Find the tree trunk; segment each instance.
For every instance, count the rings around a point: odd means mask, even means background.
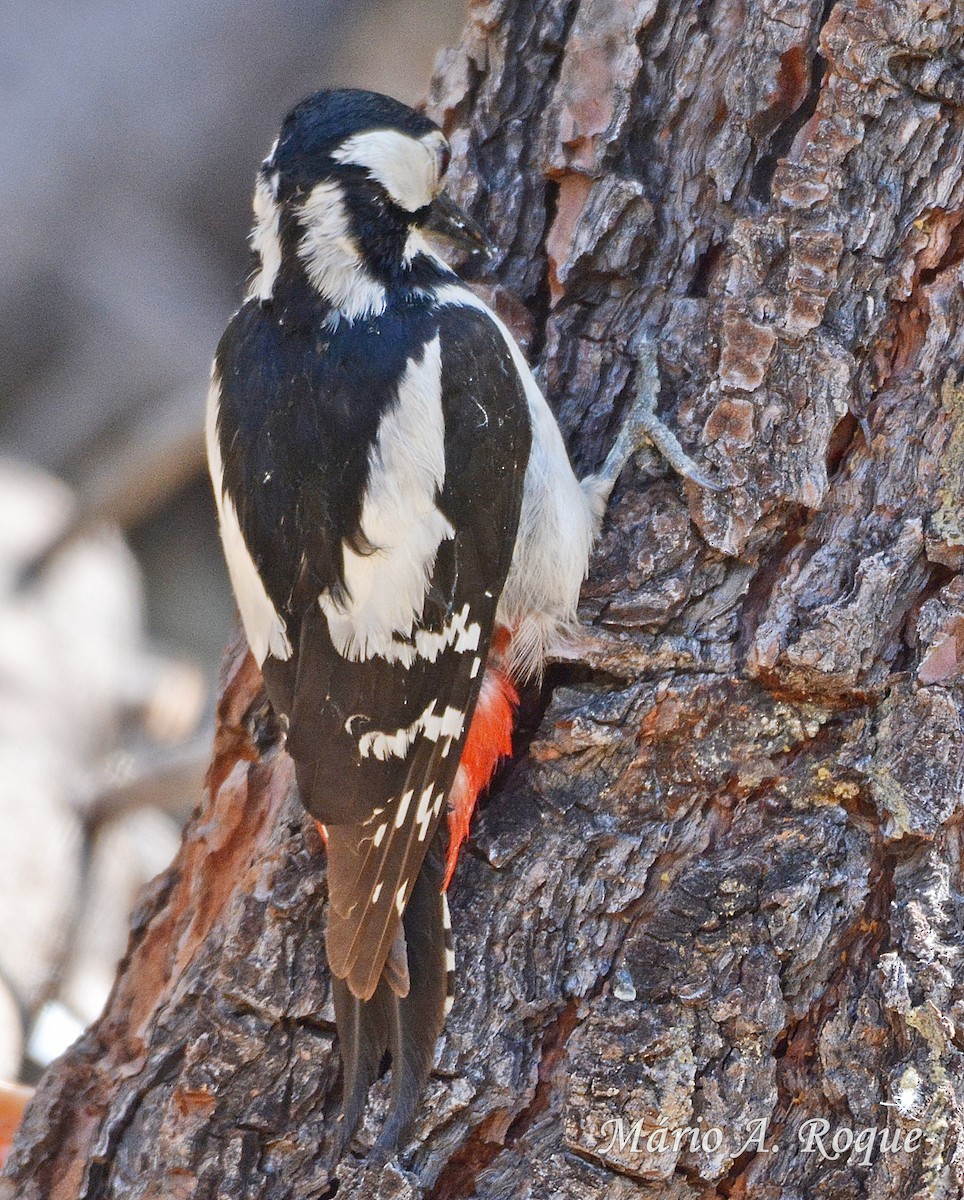
[[[526,342],[583,472],[600,462],[626,405],[640,334],[658,340],[666,421],[726,490],[685,489],[654,455],[624,473],[583,599],[587,634],[526,704],[518,757],[490,794],[452,889],[460,990],[410,1153],[376,1177],[353,1161],[337,1168],[338,1197],[506,1198],[937,1197],[961,1195],[963,968],[960,952],[964,670],[964,385],[957,382],[964,345],[964,12],[945,0],[680,0],[493,0],[473,5],[462,47],[443,59],[429,108],[453,139],[457,191],[504,249],[485,291]],[[335,1194],[325,1163],[339,1100],[339,1069],[323,954],[324,852],[299,806],[256,671],[237,644],[227,671],[210,793],[194,816],[175,864],[144,899],[107,1013],[48,1074],[24,1124],[0,1198],[300,1198]]]

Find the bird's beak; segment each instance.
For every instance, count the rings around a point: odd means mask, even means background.
[[[466,254],[481,255],[488,258],[494,254],[494,248],[481,227],[456,204],[446,192],[440,192],[431,205],[428,217],[423,226],[425,232],[431,235],[441,237]]]

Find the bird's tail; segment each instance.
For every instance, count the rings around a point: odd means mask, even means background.
[[[333,996],[343,1069],[342,1117],[335,1157],[345,1152],[364,1114],[369,1089],[381,1073],[387,1052],[391,1058],[391,1089],[389,1114],[368,1160],[376,1164],[386,1162],[396,1151],[416,1110],[434,1060],[435,1049],[450,1002],[454,966],[447,903],[441,888],[444,870],[436,854],[427,855],[402,918],[409,983],[408,994],[400,997],[391,985],[390,963],[368,1001],[354,996],[345,980],[333,977]]]

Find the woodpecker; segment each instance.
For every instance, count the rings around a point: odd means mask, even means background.
[[[207,448],[225,556],[246,636],[285,734],[301,800],[320,828],[327,847],[329,897],[326,938],[344,1079],[338,1155],[349,1145],[387,1052],[392,1070],[390,1109],[371,1156],[381,1162],[395,1152],[418,1105],[453,991],[454,960],[446,893],[476,800],[510,747],[518,685],[535,676],[575,621],[578,596],[610,491],[627,458],[645,441],[656,441],[678,468],[707,484],[654,414],[654,363],[644,364],[642,393],[601,472],[578,481],[554,417],[510,331],[431,247],[431,233],[474,253],[486,247],[482,230],[440,190],[450,155],[447,140],[433,121],[389,97],[356,90],[319,91],[292,109],[256,179],[251,283],[217,348],[207,407]]]

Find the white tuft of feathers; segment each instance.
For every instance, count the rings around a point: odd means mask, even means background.
[[[280,269],[282,256],[280,237],[280,208],[276,199],[279,177],[277,171],[269,177],[262,172],[257,179],[253,203],[255,223],[250,236],[250,243],[259,260],[259,267],[249,286],[246,299],[268,300],[272,297],[275,282]]]

